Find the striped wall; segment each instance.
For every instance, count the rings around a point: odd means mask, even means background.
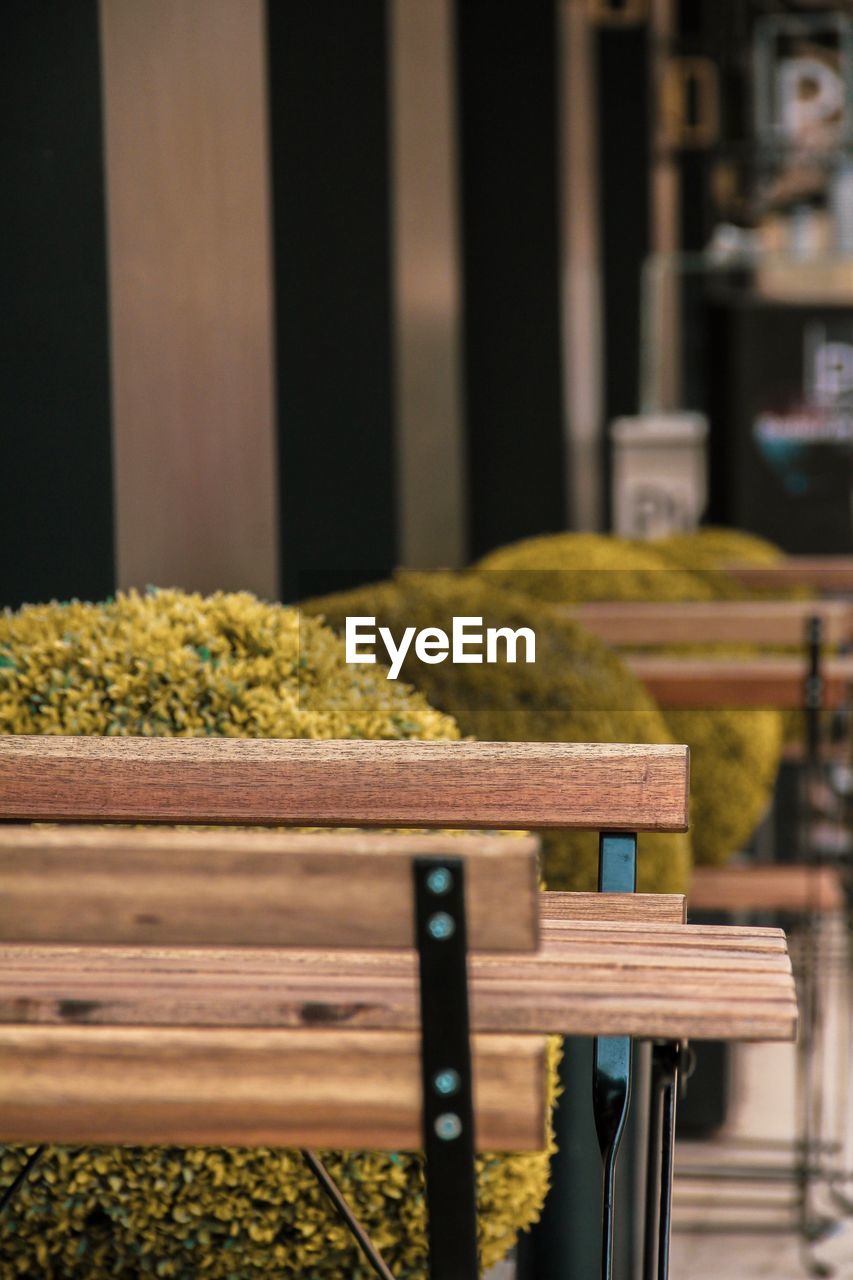
[[[645,91],[645,32],[596,31],[581,0],[55,0],[5,0],[0,10],[0,124],[6,193],[0,205],[3,480],[0,605],[53,597],[103,597],[118,587],[244,588],[285,599],[385,575],[395,566],[456,566],[506,540],[569,526],[595,526],[604,508],[602,417],[630,407],[634,396],[636,276],[646,240],[643,124],[619,86]],[[627,200],[637,217],[627,242],[618,215]],[[624,129],[640,149],[625,155]],[[602,340],[611,377],[601,377]]]

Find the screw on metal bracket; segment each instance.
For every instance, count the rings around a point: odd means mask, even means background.
[[[435,1120],[434,1125],[435,1131],[439,1138],[445,1141],[450,1141],[459,1137],[462,1131],[462,1123],[458,1115],[452,1112],[447,1112],[439,1115]]]
[[[452,876],[449,870],[444,867],[438,867],[430,872],[427,878],[427,886],[430,891],[438,896],[447,893],[453,885]]]
[[[450,938],[455,931],[455,923],[452,917],[446,912],[436,912],[429,918],[427,927],[431,937],[437,940],[444,940]]]
[[[433,1081],[434,1087],[437,1093],[443,1096],[450,1096],[458,1091],[460,1084],[460,1077],[457,1071],[448,1068],[441,1071],[436,1074]]]

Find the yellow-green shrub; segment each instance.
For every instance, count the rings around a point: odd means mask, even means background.
[[[726,570],[727,565],[737,562],[762,567],[771,567],[784,560],[784,552],[772,543],[753,534],[727,527],[705,526],[690,532],[672,535],[639,545],[651,549],[665,559],[672,567],[700,574],[711,590],[715,599],[746,599],[754,596],[803,594],[800,589],[793,590],[781,586],[761,589],[747,586]]]
[[[242,594],[209,597],[164,591],[141,596],[132,593],[100,606],[76,602],[29,607],[0,616],[0,732],[318,738],[452,739],[459,736],[455,722],[403,684],[386,681],[382,668],[346,666],[341,642],[318,621]],[[365,1280],[372,1274],[296,1151],[212,1149],[52,1148],[0,1221],[0,1276],[52,1277],[63,1280],[116,1276],[129,1280],[144,1276],[244,1280],[268,1274],[287,1280]],[[400,1280],[418,1280],[425,1275],[424,1208],[421,1162],[414,1154],[325,1153],[328,1166]],[[478,1159],[481,1251],[486,1265],[505,1255],[518,1230],[538,1217],[548,1181],[548,1152]],[[23,1163],[22,1148],[0,1148],[0,1173],[5,1186]]]
[[[406,626],[438,627],[450,634],[453,616],[482,616],[485,627],[532,627],[536,634],[536,664],[500,662],[494,665],[422,664],[410,652],[402,672],[434,705],[452,714],[463,731],[485,740],[508,741],[673,742],[655,704],[618,656],[582,629],[547,606],[504,591],[494,583],[492,574],[406,573],[396,580],[307,602],[303,609],[323,615],[332,626],[342,630],[346,616],[372,616],[398,638]],[[595,835],[577,832],[543,832],[543,872],[550,888],[595,888],[597,848]],[[650,833],[640,836],[640,887],[647,891],[684,891],[691,865],[688,836]]]
[[[666,724],[676,740],[686,742],[691,747],[691,834],[695,862],[704,865],[725,862],[748,840],[769,801],[781,754],[782,726],[780,714],[771,710],[716,710],[673,712],[664,708]],[[526,540],[491,552],[480,565],[504,584],[539,599],[577,602],[583,600],[698,600],[714,598],[714,574],[695,575],[682,567],[667,567],[667,560],[656,550],[657,544],[635,544],[602,535],[566,533]]]
[[[530,538],[493,550],[478,563],[477,568],[490,574],[497,585],[558,605],[588,601],[629,600],[695,601],[713,599],[713,593],[700,578],[668,562],[646,544],[590,533],[561,533]]]

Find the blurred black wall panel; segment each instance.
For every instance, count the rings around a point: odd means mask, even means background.
[[[0,6],[0,155],[2,159],[2,194],[0,198],[0,452],[3,483],[0,504],[0,604],[11,605],[57,597],[101,598],[114,590],[114,570],[106,254],[98,13],[96,0],[6,0]]]
[[[387,36],[384,0],[269,0],[267,13],[275,281],[280,527],[283,599],[292,599],[388,575],[396,560],[392,391]]]
[[[463,352],[469,499],[469,545],[472,556],[523,536],[562,529],[565,521],[560,331],[560,266],[558,220],[557,57],[555,0],[456,0],[456,22],[463,263]]]
[[[601,28],[597,35],[597,119],[600,195],[603,315],[603,419],[607,425],[617,416],[638,412],[640,359],[641,269],[650,247],[651,88],[650,83],[647,27],[642,26]],[[606,446],[604,493],[610,495],[609,450]]]

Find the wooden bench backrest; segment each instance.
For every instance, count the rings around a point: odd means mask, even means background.
[[[247,739],[0,736],[0,820],[264,825],[505,828],[566,828],[621,831],[679,831],[688,828],[688,752],[685,746],[531,743],[257,740]]]
[[[628,831],[686,828],[689,754],[677,746],[597,746],[444,742],[273,741],[206,739],[110,739],[0,736],[0,845],[0,939],[16,973],[14,940],[27,939],[22,955],[41,941],[72,943],[75,995],[58,999],[56,946],[47,984],[59,1018],[86,1021],[93,975],[78,976],[80,943],[148,943],[163,957],[169,944],[287,946],[277,957],[299,955],[292,947],[412,947],[415,856],[465,856],[469,941],[475,950],[531,951],[538,939],[538,891],[533,842],[524,837],[253,832],[183,832],[115,827],[49,829],[18,826],[25,822],[233,824],[237,826],[566,827]],[[402,982],[406,1025],[358,1025],[388,1004],[384,996],[342,997],[343,976],[327,986],[310,978],[297,996],[298,1030],[281,1024],[299,966],[288,980],[276,963],[262,984],[275,1006],[276,1027],[225,1028],[193,1023],[193,999],[181,1003],[181,1027],[163,1026],[163,1011],[146,1014],[146,1027],[12,1027],[0,1039],[0,1138],[142,1142],[227,1142],[407,1148],[421,1145],[418,1017],[412,1006],[412,974]],[[474,1035],[476,1142],[484,1149],[539,1148],[544,1135],[544,1042],[541,1036]],[[218,960],[210,982],[224,999],[246,965]],[[114,1000],[105,1016],[124,1021]]]
[[[607,643],[620,648],[689,644],[741,644],[779,646],[803,646],[808,619],[816,616],[821,619],[823,644],[835,648],[853,639],[853,604],[846,601],[825,600],[821,601],[730,601],[722,600],[711,602],[591,602],[562,610]]]
[[[790,556],[774,565],[760,566],[746,563],[732,562],[725,566],[727,571],[748,587],[769,588],[803,586],[832,593],[853,593],[853,556],[830,555],[822,556],[804,556]]]
[[[537,840],[518,836],[318,832],[310,834],[252,831],[182,831],[120,828],[0,826],[0,941],[96,944],[356,948],[414,946],[412,858],[448,855],[465,859],[468,943],[472,950],[532,951],[538,943],[538,893]]]
[[[752,708],[798,709],[803,707],[805,679],[804,663],[800,657],[704,658],[631,654],[625,657],[632,670],[662,707],[671,709]],[[853,656],[828,657],[821,663],[822,705],[830,709],[847,703],[853,683]]]

